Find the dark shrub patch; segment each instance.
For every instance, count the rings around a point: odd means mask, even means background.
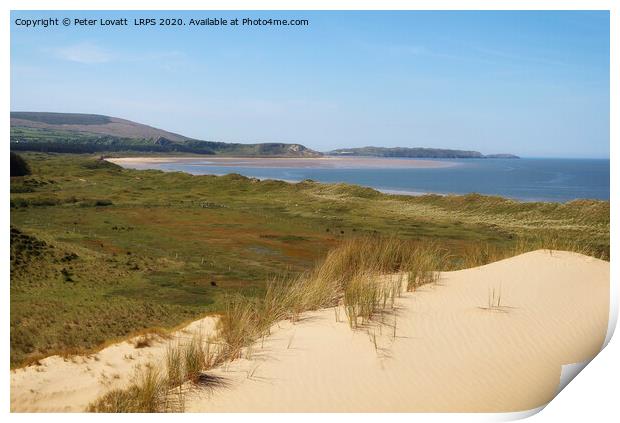
[[[17,176],[21,176],[30,175],[31,171],[30,167],[26,161],[22,157],[15,153],[11,152],[10,155],[10,176],[12,177]]]

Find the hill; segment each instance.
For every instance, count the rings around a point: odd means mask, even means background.
[[[123,138],[131,138],[152,139],[165,138],[171,141],[186,141],[190,138],[146,125],[123,119],[101,115],[73,113],[27,112],[11,112],[11,127],[22,127],[57,130],[112,136]]]
[[[179,153],[240,156],[316,157],[323,155],[299,144],[275,143],[266,143],[246,144],[196,140],[188,137],[131,121],[102,115],[71,113],[27,112],[11,112],[11,150],[68,153],[89,153],[124,152],[155,153]]]
[[[325,153],[334,156],[363,156],[386,157],[399,157],[422,158],[514,158],[519,157],[511,154],[502,154],[484,155],[477,151],[455,150],[450,149],[422,148],[392,147],[394,148],[368,146],[359,148],[348,148],[338,149]]]
[[[501,154],[493,154],[485,155],[485,158],[490,158],[509,159],[517,159],[520,157],[512,154],[499,153]]]

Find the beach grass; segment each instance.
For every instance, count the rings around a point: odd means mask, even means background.
[[[120,413],[150,413],[168,411],[167,406],[168,387],[165,379],[157,368],[152,365],[147,365],[136,371],[133,380],[128,388],[112,390],[101,397],[96,401],[89,405],[88,411],[93,412]]]
[[[198,383],[202,372],[210,367],[210,358],[208,357],[208,353],[205,349],[206,345],[202,336],[200,335],[196,335],[186,344],[182,350],[182,357],[184,373],[181,374],[188,380],[194,383]]]
[[[178,340],[168,344],[166,352],[166,376],[170,388],[180,387],[187,379],[186,369],[184,365],[185,360],[185,355],[181,344]]]
[[[134,369],[134,373],[126,387],[113,389],[103,395],[87,407],[88,412],[121,413],[184,412],[186,395],[191,386],[201,385],[203,376],[210,368],[223,362],[226,356],[218,354],[216,349],[211,349],[209,340],[200,332],[195,332],[188,338],[177,339],[168,343],[163,363],[157,363],[149,362]]]

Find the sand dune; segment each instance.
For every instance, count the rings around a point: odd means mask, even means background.
[[[591,359],[600,349],[606,334],[609,310],[609,263],[574,253],[537,251],[473,269],[443,273],[439,283],[402,296],[397,302],[395,311],[362,330],[349,330],[344,311],[331,309],[308,313],[298,323],[282,322],[275,327],[271,336],[254,346],[244,358],[208,372],[218,383],[208,389],[195,390],[188,398],[186,410],[196,412],[302,412],[321,411],[344,412],[503,412],[528,410],[549,402],[557,392],[562,365]],[[33,366],[11,372],[11,407],[13,411],[79,411],[111,386],[122,386],[135,363],[155,360],[163,355],[166,345],[162,344],[137,350],[129,342],[107,348],[91,358],[65,361],[57,356],[43,360],[43,366]],[[213,331],[214,320],[210,318],[195,323],[187,329]],[[489,309],[489,298],[495,292],[495,305]]]
[[[137,338],[109,346],[90,356],[78,356],[67,358],[56,356],[49,357],[40,361],[41,365],[35,365],[11,371],[11,412],[83,412],[89,404],[109,390],[126,386],[130,380],[135,368],[151,362],[158,363],[165,357],[167,343],[177,338],[191,337],[191,334],[196,332],[207,333],[214,332],[216,319],[212,317],[207,317],[190,324],[182,330],[175,333],[169,340],[161,339],[154,341],[151,346],[143,348],[135,348]]]

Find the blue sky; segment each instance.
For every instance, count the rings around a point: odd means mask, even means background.
[[[11,16],[11,110],[96,113],[129,119],[200,139],[234,142],[297,142],[318,150],[367,145],[472,149],[487,153],[509,152],[531,157],[609,157],[609,14],[605,12],[246,12],[205,11],[169,12],[13,12]],[[309,19],[309,26],[301,27],[71,27],[25,28],[14,25],[17,18],[40,18],[49,16],[102,18],[181,17],[185,20],[208,17],[261,17]]]

